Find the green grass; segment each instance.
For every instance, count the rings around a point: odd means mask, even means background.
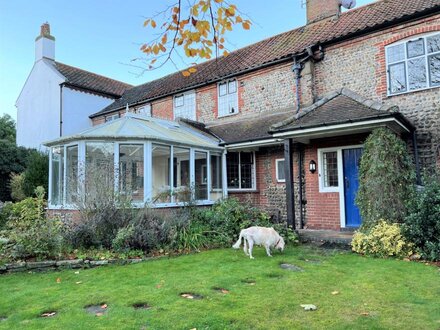
[[[310,247],[302,246],[287,249],[283,254],[275,253],[273,258],[266,257],[263,249],[255,249],[255,261],[245,257],[241,250],[225,249],[125,266],[110,266],[88,270],[55,272],[31,274],[26,273],[0,276],[0,316],[7,316],[7,320],[0,322],[0,329],[192,329],[346,329],[440,329],[440,273],[437,268],[420,263],[368,258],[349,253],[330,253]],[[84,306],[104,302],[108,304],[108,312],[99,318],[84,311]],[[281,262],[288,262],[304,268],[304,272],[292,272],[278,268]],[[203,300],[187,300],[178,295],[184,292],[193,292],[204,296]],[[145,301],[153,307],[148,310],[134,310],[130,305]],[[305,312],[299,305],[304,303],[317,305],[318,311]],[[38,318],[42,312],[56,310],[58,314],[51,318]],[[212,287],[221,287],[230,291],[226,294],[216,292]],[[245,284],[245,279],[254,279],[255,285]],[[305,260],[321,260],[321,263],[313,263]],[[332,291],[340,292],[333,296]]]

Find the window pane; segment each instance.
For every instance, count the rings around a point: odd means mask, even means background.
[[[170,146],[165,146],[157,145],[153,144],[152,153],[152,179],[153,189],[152,193],[153,199],[153,203],[163,203],[171,201],[170,180]]]
[[[115,173],[114,164],[114,143],[92,142],[90,143],[86,143],[86,163],[85,174],[86,182],[85,180],[86,197],[94,199],[103,194],[108,194],[109,191],[113,192],[114,186],[114,177]]]
[[[410,90],[418,89],[427,87],[426,66],[426,61],[425,57],[421,57],[421,58],[412,59],[408,61],[408,74],[409,84]]]
[[[144,198],[144,159],[143,144],[123,145],[121,143],[119,151],[119,188],[120,192],[131,196],[132,200],[136,202],[143,202]]]
[[[389,63],[401,61],[405,59],[405,46],[404,44],[400,44],[395,46],[389,47],[387,49],[387,58]]]
[[[421,39],[410,41],[408,41],[407,44],[408,58],[424,55],[425,51],[424,50],[424,40],[423,38],[419,38]]]
[[[405,64],[403,63],[397,63],[389,66],[390,89],[391,94],[392,93],[396,93],[403,92],[407,90],[406,85],[406,81]]]
[[[179,107],[184,105],[184,99],[183,95],[179,95],[181,96],[176,96],[175,99],[175,107]]]
[[[174,118],[185,118],[193,120],[196,120],[195,94],[195,92],[189,92],[191,93],[187,93],[180,97],[178,97],[182,99],[181,106],[176,104],[176,108],[174,110]]]
[[[280,181],[285,180],[284,164],[284,160],[281,160],[276,162],[277,166],[276,171],[277,169],[277,180]]]
[[[430,85],[433,86],[440,86],[440,54],[436,55],[432,55],[428,57],[429,68],[430,74]]]
[[[252,181],[253,159],[253,153],[249,152],[241,152],[240,156],[241,156],[240,160],[241,166],[240,165],[241,175],[241,188],[244,189],[251,189],[253,185],[252,186]]]
[[[323,153],[324,163],[323,165],[324,169],[324,186],[327,187],[337,187],[338,185],[338,170],[337,157],[337,153],[336,151],[334,152],[327,152]]]
[[[173,193],[175,202],[187,202],[191,200],[190,177],[190,150],[186,148],[173,147],[174,155],[173,153],[174,161],[174,185]]]
[[[210,196],[210,200],[214,201],[219,199],[223,197],[222,188],[222,158],[221,154],[212,154],[211,152],[211,183],[212,187]]]
[[[208,200],[207,177],[208,173],[207,164],[207,152],[195,152],[195,196],[196,200]]]
[[[427,38],[427,45],[428,53],[431,53],[440,51],[440,33],[435,35],[434,35]]]
[[[66,167],[66,204],[75,204],[78,200],[78,146],[71,146],[66,148],[66,156],[67,160]]]
[[[228,188],[231,188],[236,189],[240,187],[239,182],[239,153],[235,153],[231,152],[227,154],[227,174]]]
[[[227,83],[223,83],[219,84],[219,96],[223,96],[227,94]]]
[[[230,114],[237,113],[237,98],[233,95],[229,95],[228,107],[229,111]]]
[[[237,89],[236,86],[236,82],[235,80],[228,82],[228,93],[231,94],[236,93]]]
[[[64,147],[53,147],[52,150],[52,161],[51,166],[52,170],[50,203],[53,205],[61,205],[63,200],[63,194],[64,164]]]

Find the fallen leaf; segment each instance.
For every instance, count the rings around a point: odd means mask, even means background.
[[[40,316],[45,317],[51,317],[57,314],[55,313],[57,312],[48,312],[44,313]]]
[[[105,304],[101,305],[102,310],[103,309],[106,309],[108,307],[107,304]]]
[[[252,285],[252,286],[256,284],[253,282],[248,284],[251,285]]]
[[[188,299],[194,299],[194,295],[193,297],[191,294],[182,294],[181,296]]]
[[[364,316],[369,316],[369,312],[362,312],[361,315]]]
[[[105,315],[101,312],[99,312],[95,314],[98,318],[99,317]]]
[[[77,271],[73,273],[78,274],[81,272]]]
[[[311,304],[301,304],[300,306],[304,308],[304,310],[309,311],[314,311],[318,308],[315,305]]]
[[[229,291],[225,289],[221,289],[221,292],[224,294],[228,294],[229,292]]]
[[[83,281],[80,281],[76,282],[76,284],[81,284],[82,282]]]
[[[330,294],[334,295],[338,295],[339,293],[339,291],[334,291]]]
[[[61,283],[61,278],[58,277],[56,280],[57,283]]]

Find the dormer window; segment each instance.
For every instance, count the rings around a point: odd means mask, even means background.
[[[180,94],[174,96],[173,105],[174,119],[179,118],[185,118],[193,120],[196,120],[196,108],[195,95],[195,91],[191,91]]]
[[[231,115],[238,113],[238,106],[237,79],[232,79],[234,80],[225,81],[218,84],[218,117],[221,117]]]
[[[387,72],[388,80],[388,94],[393,95],[440,86],[440,33],[436,33],[405,41],[390,45],[386,49]]]

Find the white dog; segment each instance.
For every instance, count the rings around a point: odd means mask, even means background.
[[[233,245],[234,250],[240,248],[242,237],[244,240],[244,245],[243,249],[246,255],[249,255],[251,259],[255,259],[252,255],[252,251],[254,244],[265,246],[266,250],[268,256],[271,257],[270,248],[273,247],[282,251],[284,250],[285,243],[283,239],[272,227],[270,228],[254,226],[246,229],[241,230],[238,241]],[[248,242],[249,250],[247,247],[246,240]]]

